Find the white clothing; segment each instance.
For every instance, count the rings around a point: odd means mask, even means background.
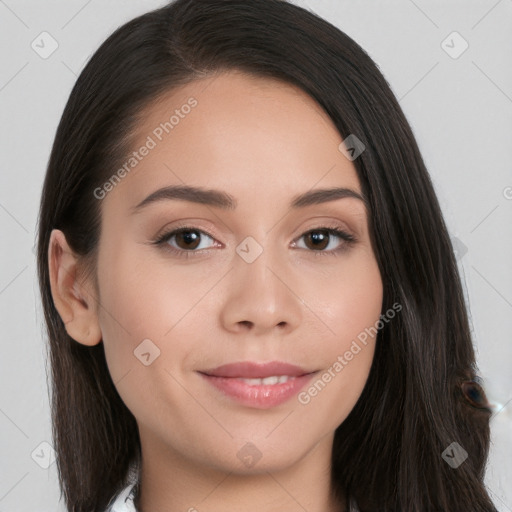
[[[135,506],[133,502],[135,493],[135,488],[136,484],[130,484],[124,488],[122,492],[117,495],[111,503],[109,507],[105,512],[137,512]]]

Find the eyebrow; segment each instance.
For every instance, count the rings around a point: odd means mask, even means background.
[[[131,213],[137,213],[149,205],[158,202],[166,200],[178,200],[216,207],[226,210],[234,210],[237,206],[237,202],[235,198],[223,191],[198,187],[182,185],[177,185],[161,188],[153,192],[135,206],[131,208]],[[328,188],[311,190],[293,197],[290,204],[291,208],[301,208],[345,198],[354,198],[360,200],[367,206],[367,199],[356,191],[349,188],[338,187],[334,188]]]

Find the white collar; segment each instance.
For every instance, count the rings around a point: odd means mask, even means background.
[[[109,507],[106,512],[137,512],[135,506],[133,502],[135,494],[135,488],[136,484],[131,484],[126,487],[115,497],[115,501]]]

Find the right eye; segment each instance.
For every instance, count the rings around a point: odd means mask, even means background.
[[[204,231],[193,227],[186,227],[186,226],[166,232],[158,237],[158,239],[154,241],[155,244],[163,246],[164,249],[179,253],[193,253],[214,247],[212,245],[208,246],[202,246],[202,238],[206,237],[214,241],[213,237]]]

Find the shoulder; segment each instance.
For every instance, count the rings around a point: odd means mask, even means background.
[[[136,484],[130,484],[123,489],[118,495],[114,497],[105,512],[136,512],[135,506],[133,501],[135,494],[135,488]]]

